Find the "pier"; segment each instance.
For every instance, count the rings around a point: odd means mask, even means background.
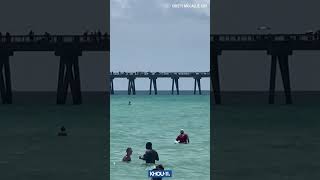
[[[279,64],[285,94],[286,104],[292,104],[289,64],[289,58],[293,53],[294,51],[309,50],[320,50],[320,33],[306,33],[304,34],[219,34],[211,35],[210,40],[211,68],[211,78],[215,102],[217,104],[221,104],[221,94],[219,74],[219,63],[220,59],[218,59],[223,53],[223,51],[265,51],[267,55],[271,55],[271,69],[270,73],[269,96],[269,104],[274,104],[275,94],[275,85],[277,64]]]
[[[42,35],[36,35],[31,32],[27,35],[11,35],[7,33],[4,35],[0,33],[0,89],[1,99],[3,104],[11,104],[12,102],[11,72],[10,67],[10,57],[14,55],[14,52],[44,51],[50,52],[54,52],[54,55],[60,57],[60,62],[58,79],[57,84],[57,104],[65,104],[69,87],[72,96],[73,104],[81,104],[82,102],[79,66],[79,57],[82,56],[82,52],[89,51],[109,52],[110,48],[110,38],[108,33],[103,34],[99,33],[91,34],[84,33],[83,35],[50,35],[49,33],[45,33]],[[39,74],[39,76],[43,76],[43,74]]]
[[[150,96],[152,93],[152,87],[154,91],[155,96],[156,95],[158,94],[157,87],[157,79],[160,78],[166,78],[171,79],[172,83],[171,92],[171,94],[174,94],[175,89],[176,90],[176,94],[179,95],[179,78],[193,78],[194,80],[194,94],[197,94],[197,88],[199,93],[201,96],[201,79],[204,78],[210,78],[210,72],[120,72],[114,73],[116,72],[111,72],[110,77],[110,88],[111,94],[114,94],[115,90],[114,89],[114,79],[119,78],[123,78],[128,79],[128,95],[132,95],[130,94],[136,95],[135,80],[138,78],[146,78],[150,79],[150,83],[149,92]]]

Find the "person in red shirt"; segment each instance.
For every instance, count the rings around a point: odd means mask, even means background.
[[[187,134],[183,132],[185,131],[182,129],[180,131],[180,136],[179,134],[177,138],[176,139],[176,140],[178,143],[187,144],[189,143],[189,138]]]

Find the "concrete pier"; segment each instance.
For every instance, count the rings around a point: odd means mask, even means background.
[[[221,104],[221,93],[219,75],[219,62],[218,58],[222,56],[221,55],[223,51],[265,51],[269,55],[271,55],[270,83],[269,86],[269,103],[274,104],[275,90],[276,68],[278,62],[280,69],[281,75],[284,88],[285,98],[286,104],[292,104],[291,90],[290,79],[289,60],[289,56],[293,54],[294,51],[309,50],[316,51],[320,51],[320,43],[319,34],[313,33],[308,33],[304,34],[219,34],[211,35],[211,44],[210,48],[211,58],[211,68],[210,66],[212,87],[215,99],[214,99],[216,104]],[[241,61],[239,59],[239,64]]]
[[[114,79],[119,78],[124,78],[128,79],[128,95],[134,95],[136,94],[135,87],[135,80],[139,78],[147,78],[150,80],[149,93],[151,96],[152,92],[152,88],[153,86],[154,94],[156,95],[158,94],[157,79],[162,78],[170,78],[172,81],[171,94],[174,94],[174,90],[178,96],[180,94],[179,89],[179,78],[193,78],[195,81],[194,94],[196,94],[196,87],[198,87],[199,92],[200,96],[202,94],[201,89],[201,85],[200,80],[203,78],[209,78],[210,76],[210,72],[120,72],[116,73],[111,71],[110,76],[111,84],[110,88],[111,94],[114,94]]]
[[[79,35],[51,35],[47,33],[43,35],[36,35],[32,34],[26,35],[11,35],[7,32],[6,36],[0,36],[0,89],[1,99],[3,104],[11,104],[12,102],[11,74],[9,61],[9,57],[13,56],[14,52],[44,51],[49,52],[55,52],[55,55],[60,57],[60,62],[57,86],[57,104],[64,104],[66,103],[69,86],[73,101],[73,104],[81,104],[82,102],[80,81],[79,58],[82,54],[82,52],[95,51],[109,52],[110,48],[110,39],[107,33],[103,34],[87,35],[89,34]]]

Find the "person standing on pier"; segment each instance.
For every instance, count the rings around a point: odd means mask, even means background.
[[[189,143],[189,139],[188,134],[184,133],[184,131],[182,128],[180,131],[180,135],[177,136],[176,141],[181,144],[188,144]]]
[[[34,32],[31,30],[30,29],[29,36],[29,40],[32,41],[34,40]]]

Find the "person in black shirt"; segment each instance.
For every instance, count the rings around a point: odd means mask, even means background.
[[[147,162],[145,163],[151,163],[155,164],[156,159],[158,161],[159,161],[159,157],[157,151],[153,150],[152,148],[152,144],[151,142],[147,142],[146,145],[146,151],[144,155],[143,156],[139,156],[139,159],[141,159],[145,161]]]

